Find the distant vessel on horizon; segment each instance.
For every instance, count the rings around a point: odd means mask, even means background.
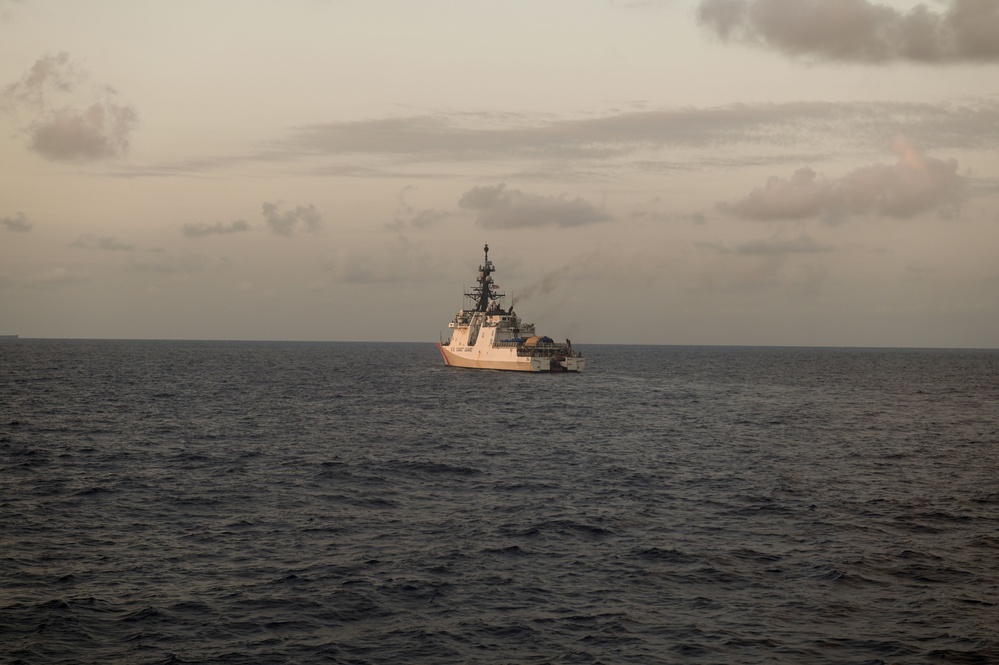
[[[12,335],[0,335],[0,340],[2,340],[19,339],[19,335],[16,334]]]
[[[498,292],[491,276],[495,269],[488,257],[489,246],[485,244],[485,263],[480,266],[476,286],[465,296],[473,300],[474,308],[459,310],[449,325],[452,330],[450,339],[437,344],[446,364],[453,367],[538,372],[580,372],[586,363],[582,353],[573,349],[568,339],[563,343],[555,342],[549,337],[536,335],[534,324],[525,323],[513,312],[513,305],[506,311],[499,304],[504,295]]]

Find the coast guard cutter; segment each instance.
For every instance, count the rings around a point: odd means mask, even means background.
[[[502,308],[500,302],[504,295],[498,292],[491,276],[495,269],[488,257],[488,244],[484,246],[485,262],[479,268],[477,283],[465,296],[473,301],[474,308],[461,308],[449,325],[452,330],[450,339],[437,343],[446,365],[456,367],[537,372],[578,372],[583,370],[585,362],[583,355],[574,349],[568,339],[563,343],[536,334],[534,324],[525,323],[514,313],[512,305],[507,311]]]

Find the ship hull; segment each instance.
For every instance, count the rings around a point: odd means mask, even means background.
[[[447,365],[454,367],[530,372],[578,372],[583,370],[585,359],[580,357],[570,357],[562,359],[555,359],[548,357],[539,357],[519,356],[514,349],[491,349],[487,350],[473,349],[469,352],[455,353],[439,342],[437,345]]]

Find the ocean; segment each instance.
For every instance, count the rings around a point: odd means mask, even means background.
[[[19,340],[0,343],[0,663],[722,663],[999,663],[999,351],[760,348],[581,345],[588,369],[577,376],[447,369],[433,344]]]

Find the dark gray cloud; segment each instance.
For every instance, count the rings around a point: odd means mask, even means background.
[[[764,186],[753,191],[742,199],[732,203],[719,203],[719,209],[748,219],[763,220],[793,220],[817,217],[833,223],[849,215],[880,215],[905,219],[929,210],[952,210],[959,206],[966,180],[957,174],[957,160],[942,160],[927,156],[903,139],[897,139],[893,146],[899,160],[893,165],[877,164],[857,169],[839,179],[824,178],[808,167],[800,169],[789,178],[772,176]]]
[[[113,236],[104,236],[82,235],[70,245],[74,248],[95,249],[109,251],[133,251],[137,248],[134,244],[121,242]]]
[[[41,57],[20,80],[4,87],[0,103],[5,110],[22,120],[21,132],[27,136],[30,148],[47,159],[58,161],[91,161],[119,156],[127,151],[131,133],[138,120],[137,112],[130,106],[117,103],[115,90],[108,86],[90,85],[88,76],[74,66],[67,52]],[[87,91],[77,94],[85,86]],[[81,104],[81,98],[88,99]]]
[[[871,144],[899,134],[942,148],[999,148],[999,100],[981,98],[954,103],[864,102],[848,103],[818,102],[742,104],[703,108],[687,107],[617,113],[584,119],[558,120],[545,116],[470,114],[447,114],[313,125],[295,129],[289,139],[242,156],[221,156],[156,165],[116,164],[110,175],[119,177],[190,176],[257,163],[272,168],[309,161],[308,174],[339,177],[432,179],[451,178],[466,171],[455,163],[519,164],[517,169],[504,168],[498,178],[510,178],[512,173],[526,180],[554,180],[603,179],[619,173],[651,173],[727,168],[813,159],[869,149]],[[649,152],[673,148],[668,161],[649,159]],[[718,147],[763,148],[759,150],[718,151]],[[701,152],[680,154],[678,148]]]
[[[23,212],[19,211],[12,216],[0,218],[0,227],[10,231],[23,233],[28,232],[32,229],[33,225],[29,222]]]
[[[290,210],[282,211],[283,202],[279,201],[275,203],[264,202],[261,207],[265,221],[274,233],[287,237],[292,237],[300,227],[307,231],[312,232],[318,231],[322,224],[322,217],[312,204],[306,206],[300,205]]]
[[[935,12],[922,3],[907,12],[869,0],[701,0],[697,13],[699,23],[723,39],[758,44],[789,55],[828,60],[874,63],[901,61],[942,64],[962,62],[999,62],[999,3],[994,0],[950,0],[943,12]]]
[[[637,149],[674,144],[692,145],[717,140],[735,130],[741,133],[768,132],[767,127],[776,124],[773,117],[760,112],[753,117],[747,107],[728,107],[716,109],[683,109],[621,114],[585,120],[554,121],[544,118],[523,118],[511,125],[491,122],[488,117],[477,118],[481,126],[470,126],[468,118],[448,115],[422,116],[308,126],[298,130],[292,148],[328,155],[393,155],[403,158],[441,161],[495,159],[604,159],[627,154]]]
[[[222,222],[218,222],[214,224],[203,223],[191,224],[185,224],[182,229],[182,233],[188,237],[203,237],[211,235],[225,235],[247,231],[251,228],[246,220],[236,220],[227,224]]]
[[[312,155],[349,159],[357,175],[371,175],[370,171],[356,171],[358,159],[376,157],[382,170],[388,159],[423,165],[451,161],[527,161],[546,165],[536,176],[558,171],[560,164],[571,163],[576,170],[590,168],[591,175],[606,175],[607,164],[647,171],[657,167],[640,162],[626,162],[627,157],[665,148],[713,148],[719,146],[762,146],[790,153],[796,148],[807,147],[811,154],[825,143],[839,150],[866,149],[873,142],[900,134],[941,147],[970,147],[999,146],[999,100],[983,99],[955,104],[920,104],[903,102],[742,104],[705,108],[675,108],[619,113],[586,119],[554,120],[545,117],[491,118],[487,116],[468,117],[451,114],[315,125],[299,129],[284,149],[288,158]],[[712,165],[739,165],[737,158],[717,156],[713,153],[692,159],[688,156],[670,167],[696,168],[699,161]],[[761,155],[753,153],[746,160],[759,160]]]
[[[520,228],[552,225],[562,227],[572,227],[613,220],[613,217],[581,198],[568,199],[564,195],[556,197],[523,192],[515,189],[507,189],[503,182],[498,185],[475,187],[464,194],[459,201],[459,206],[477,213],[477,224],[486,228]]]
[[[93,104],[84,110],[62,109],[48,113],[45,117],[34,122],[30,127],[30,147],[47,159],[59,161],[85,161],[116,157],[126,152],[129,144],[129,135],[137,119],[135,111],[130,106],[120,106],[110,101],[104,101]]]

